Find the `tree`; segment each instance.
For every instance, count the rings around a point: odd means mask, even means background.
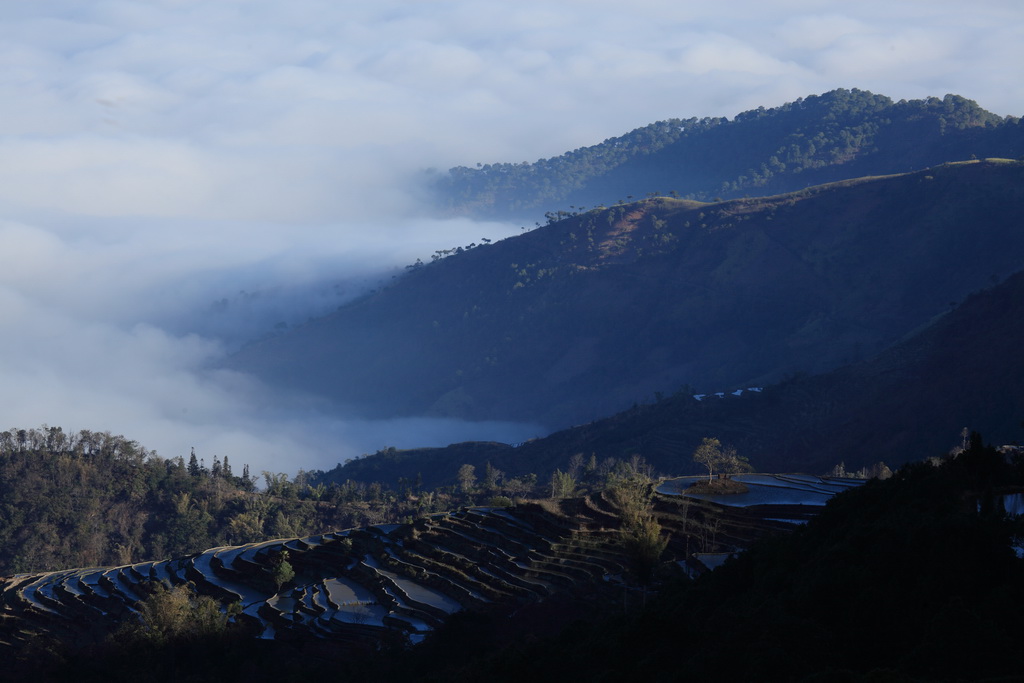
[[[631,561],[633,570],[641,585],[647,585],[651,580],[669,540],[667,535],[662,535],[662,526],[649,510],[641,514],[630,524],[624,527],[625,535],[625,545]]]
[[[264,521],[258,511],[249,510],[239,513],[229,520],[227,527],[229,543],[242,544],[253,542],[264,538]]]
[[[573,477],[578,479],[583,469],[583,457],[582,453],[577,453],[569,458],[568,473]]]
[[[189,474],[193,477],[199,477],[201,473],[201,469],[194,448],[191,451],[188,467]]]
[[[285,550],[280,553],[275,561],[271,572],[271,576],[278,590],[287,583],[294,579],[295,575],[295,571],[288,560],[290,554]]]
[[[644,474],[643,468],[636,468],[636,475],[625,479],[609,491],[609,500],[618,508],[622,521],[625,548],[631,563],[631,567],[640,584],[646,586],[651,580],[662,555],[668,543],[668,537],[662,535],[662,528],[654,514],[652,500],[652,480]]]
[[[723,460],[723,455],[720,442],[717,438],[704,437],[702,442],[695,450],[692,457],[694,462],[708,469],[709,482],[712,480],[715,470],[719,468]]]
[[[254,491],[256,487],[255,486],[256,479],[250,475],[249,465],[246,462],[243,466],[243,471],[241,484],[243,489],[250,492]]]
[[[501,470],[494,468],[489,461],[486,463],[483,483],[483,487],[488,493],[492,493],[498,489],[500,480],[504,474]]]
[[[556,469],[552,475],[551,484],[551,498],[568,498],[574,495],[576,487],[576,479],[569,473]]]
[[[264,470],[263,475],[266,487],[266,492],[268,495],[286,497],[290,491],[291,487],[287,473],[275,473]]]
[[[301,535],[301,530],[294,525],[282,509],[279,508],[272,517],[268,526],[269,534],[274,537],[281,538],[297,537]]]
[[[534,472],[521,477],[517,477],[505,480],[503,490],[507,493],[513,496],[521,496],[528,495],[537,485],[537,476]]]
[[[739,456],[735,448],[731,446],[724,446],[722,453],[722,462],[719,469],[726,474],[736,474],[753,471],[753,467],[745,456]]]
[[[192,584],[188,583],[169,588],[157,583],[155,592],[138,604],[139,619],[137,623],[128,625],[120,633],[129,638],[161,644],[172,640],[193,640],[225,632],[228,616],[213,597],[197,595]]]
[[[457,478],[460,488],[463,493],[468,493],[472,491],[476,482],[475,467],[469,464],[464,464],[458,469]]]
[[[726,474],[732,474],[752,471],[753,469],[746,457],[739,456],[734,448],[730,446],[723,447],[719,440],[715,438],[705,437],[693,453],[694,462],[708,469],[709,482],[712,478],[716,470]]]

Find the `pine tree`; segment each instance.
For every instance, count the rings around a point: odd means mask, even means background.
[[[188,470],[189,474],[193,477],[199,477],[201,473],[201,468],[195,452],[194,448],[192,448],[189,462],[188,466]]]

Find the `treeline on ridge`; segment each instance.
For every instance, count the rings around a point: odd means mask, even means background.
[[[240,544],[273,538],[291,537],[385,521],[414,513],[420,501],[405,501],[379,485],[347,483],[340,486],[308,486],[303,471],[291,479],[286,475],[264,472],[262,491],[246,466],[236,475],[228,459],[215,456],[211,467],[195,456],[164,458],[123,436],[89,431],[67,434],[59,427],[44,426],[38,429],[13,429],[0,433],[0,570],[0,575],[75,567],[119,565],[146,560],[184,556],[220,545]]]
[[[78,567],[123,565],[141,561],[182,557],[218,546],[237,545],[277,538],[301,537],[337,530],[386,523],[409,522],[422,515],[478,504],[511,505],[516,498],[549,497],[563,498],[613,485],[640,469],[650,473],[642,459],[589,461],[577,458],[541,478],[532,472],[511,476],[468,452],[460,454],[467,460],[446,479],[425,486],[419,473],[393,481],[382,473],[379,481],[327,480],[323,473],[299,471],[293,478],[283,473],[263,472],[261,486],[245,465],[236,475],[228,459],[215,456],[210,467],[198,456],[164,458],[123,436],[85,430],[68,434],[60,427],[44,426],[36,429],[11,429],[0,433],[0,576]]]

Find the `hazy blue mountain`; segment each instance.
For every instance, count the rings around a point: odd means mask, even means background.
[[[875,174],[908,172],[951,161],[994,156],[1018,158],[1024,155],[1024,125],[1015,117],[1000,118],[959,95],[898,102],[866,91],[838,89],[770,109],[760,108],[729,118],[677,119],[656,122],[604,142],[534,162],[480,164],[477,168],[457,167],[429,179],[435,202],[441,212],[482,217],[516,218],[533,222],[542,212],[578,206],[606,205],[655,192],[705,201],[788,192],[831,181]]]

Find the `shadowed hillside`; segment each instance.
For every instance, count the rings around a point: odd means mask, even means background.
[[[1024,164],[988,160],[947,165],[911,174],[847,181],[774,197],[707,204],[663,198],[583,213],[523,235],[471,249],[413,269],[393,285],[311,323],[243,349],[230,363],[280,385],[324,395],[361,413],[376,415],[442,415],[473,419],[532,420],[553,428],[585,422],[688,384],[694,391],[711,392],[777,382],[790,372],[820,373],[879,352],[978,290],[1018,270],[1024,261],[1024,233],[1018,226],[1024,203]]]
[[[962,427],[983,430],[1001,444],[1024,441],[1024,354],[1020,354],[1020,340],[1024,338],[1024,273],[1018,273],[995,287],[973,294],[961,305],[892,348],[872,358],[818,376],[796,376],[760,391],[695,400],[689,392],[678,392],[609,417],[533,440],[514,448],[504,444],[457,444],[446,448],[420,449],[371,455],[318,475],[323,481],[396,481],[423,473],[428,483],[451,480],[463,463],[481,467],[487,463],[511,476],[531,471],[546,479],[555,468],[567,469],[574,454],[602,459],[641,456],[660,472],[695,472],[698,468],[689,457],[705,436],[713,435],[734,446],[760,470],[826,473],[842,462],[850,472],[884,461],[893,466],[947,451],[960,442]]]
[[[690,586],[662,592],[643,614],[579,623],[550,639],[519,638],[468,662],[414,660],[416,675],[430,681],[547,680],[852,681],[1008,681],[1021,679],[1022,666],[1016,645],[1024,635],[1018,608],[1024,598],[1024,562],[1019,557],[1021,517],[1004,515],[1002,492],[1021,491],[1020,461],[1013,468],[977,440],[967,452],[936,467],[919,462],[886,481],[873,482],[836,498],[818,518],[796,533],[758,545]]]

